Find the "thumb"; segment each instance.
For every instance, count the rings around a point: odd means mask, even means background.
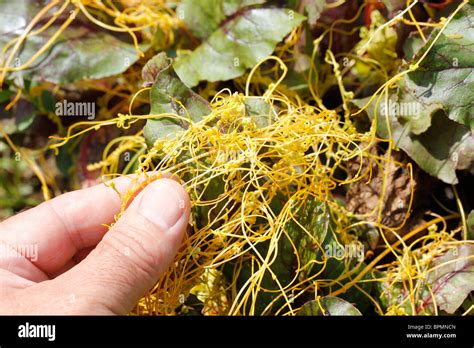
[[[118,314],[127,314],[138,301],[156,282],[171,263],[180,245],[189,220],[190,208],[189,198],[182,186],[172,179],[160,179],[150,184],[137,195],[124,214],[104,237],[95,249],[78,265],[54,280],[66,283],[74,287],[76,301],[86,304],[94,303],[107,312]]]

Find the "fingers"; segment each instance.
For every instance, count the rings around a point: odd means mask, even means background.
[[[29,280],[42,281],[55,274],[60,273],[77,252],[83,249],[93,247],[100,241],[107,230],[102,224],[111,224],[114,220],[114,215],[119,213],[122,202],[116,191],[102,184],[93,187],[64,194],[44,203],[34,208],[21,213],[5,221],[0,224],[0,242],[10,248],[20,247],[32,249],[29,255],[24,255],[37,267],[36,271],[30,267],[21,267]],[[121,177],[113,181],[117,190],[124,194],[132,181],[130,177]],[[12,267],[12,263],[27,262],[18,258],[12,259],[1,258],[0,263],[0,268],[6,266],[1,263],[8,263],[8,267]]]
[[[137,302],[156,282],[172,261],[180,245],[189,220],[190,206],[188,195],[179,183],[169,179],[160,179],[148,185],[133,201],[123,215],[93,251],[77,266],[50,282],[52,286],[62,288],[67,287],[73,291],[76,299],[82,303],[91,301],[108,310],[112,313],[125,314],[132,309]]]

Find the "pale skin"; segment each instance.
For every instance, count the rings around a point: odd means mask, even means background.
[[[119,213],[122,202],[119,196],[113,189],[102,184],[93,187],[64,194],[0,223],[0,242],[12,252],[0,256],[0,315],[46,315],[53,314],[76,315],[123,315],[129,313],[137,302],[156,282],[171,263],[181,243],[189,221],[190,205],[188,195],[178,182],[165,178],[152,182],[137,195],[124,214],[110,230],[100,225],[113,223],[115,214]],[[37,246],[37,257],[35,261],[31,255],[14,255],[19,245]],[[129,178],[115,179],[116,188],[124,193],[131,183]]]

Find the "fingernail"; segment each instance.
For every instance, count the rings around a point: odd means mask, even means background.
[[[165,228],[170,229],[178,222],[185,212],[186,200],[187,199],[186,194],[182,187],[175,181],[168,179],[159,179],[148,185],[142,192],[143,195],[139,205],[140,212],[151,221]]]

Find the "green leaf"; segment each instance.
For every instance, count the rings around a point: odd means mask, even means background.
[[[245,7],[251,6],[254,5],[262,4],[266,2],[266,0],[221,0],[222,2],[223,9],[226,16],[231,16]]]
[[[17,125],[17,131],[20,132],[21,132],[27,129],[33,122],[35,118],[36,114],[35,113],[31,113],[26,115],[20,120],[18,120]]]
[[[167,113],[173,114],[184,117],[196,122],[211,112],[211,108],[208,102],[194,92],[183,83],[176,74],[166,53],[162,52],[152,58],[144,67],[142,74],[145,83],[153,83],[151,91],[151,114],[156,115]],[[159,139],[163,139],[173,137],[182,130],[187,128],[186,122],[176,120],[171,117],[166,117],[157,119],[149,119],[144,129],[144,133],[147,143],[151,146]]]
[[[392,134],[395,145],[401,148],[423,169],[430,174],[449,184],[454,184],[459,183],[456,174],[456,170],[468,169],[472,164],[474,160],[474,137],[473,133],[463,126],[448,119],[443,112],[436,112],[432,118],[432,125],[427,131],[420,135],[411,134],[406,132],[406,127],[397,120],[392,120]],[[381,134],[387,136],[386,132],[382,131]],[[385,128],[382,124],[380,128]]]
[[[474,245],[466,244],[450,250],[442,256],[435,259],[431,266],[431,270],[428,274],[427,280],[435,297],[437,306],[448,313],[453,314],[461,305],[466,298],[474,289]],[[423,304],[426,305],[432,303],[431,294],[428,293]]]
[[[84,79],[99,79],[119,74],[126,70],[137,61],[139,57],[133,45],[124,42],[105,32],[96,32],[84,27],[71,27],[61,36],[58,42],[39,59],[33,70],[29,70],[22,76],[29,77],[33,80],[44,80],[55,83],[62,84],[72,83]],[[25,61],[45,43],[48,36],[35,37],[28,40],[20,57],[20,61]],[[50,34],[58,28],[49,29]],[[140,49],[146,49],[143,44]]]
[[[411,306],[410,301],[406,300],[407,296],[407,291],[403,286],[402,282],[394,282],[390,280],[388,281],[379,281],[375,282],[375,287],[378,296],[376,297],[380,298],[380,303],[382,307],[386,310],[392,306],[398,307],[408,315],[413,315]],[[377,273],[376,279],[387,279],[387,272],[378,272],[377,270],[376,275]]]
[[[84,26],[75,21],[64,31],[47,51],[38,57],[28,69],[14,73],[10,76],[17,76],[36,81],[47,81],[60,84],[72,83],[84,79],[98,79],[122,73],[137,61],[139,57],[133,45],[122,41],[105,31],[97,31],[95,27]],[[10,1],[1,1],[0,6],[0,41],[2,45],[21,34],[28,23],[32,14],[39,11],[40,7],[20,0],[20,9],[15,8]],[[59,29],[59,25],[53,25],[40,34],[29,37],[23,45],[15,63],[20,64],[26,63]],[[149,45],[140,45],[141,50],[146,50]],[[50,12],[44,21],[52,14]]]
[[[350,303],[346,301],[339,298],[330,296],[320,298],[319,303],[315,300],[310,301],[304,304],[301,308],[298,313],[299,316],[360,316],[362,315],[359,310]]]
[[[25,131],[33,122],[37,113],[37,110],[33,103],[23,98],[19,98],[21,99],[14,105],[12,109],[7,111],[3,108],[0,108],[0,123],[4,129],[7,134],[12,134]]]
[[[188,28],[199,38],[203,40],[210,36],[215,30],[217,30],[221,22],[228,16],[232,15],[246,6],[265,3],[265,0],[202,0],[198,1],[194,0],[183,0],[177,8],[177,14],[181,17]]]
[[[394,11],[395,12],[402,9],[406,6],[406,2],[403,0],[382,0],[382,2],[385,6],[391,15]]]
[[[391,135],[394,146],[401,148],[425,171],[431,175],[449,184],[458,184],[456,170],[463,170],[471,168],[474,162],[474,135],[467,127],[449,119],[442,110],[435,110],[430,116],[428,128],[421,134],[412,133],[414,127],[413,120],[411,122],[397,112],[389,109],[393,105],[399,105],[399,111],[402,107],[394,93],[389,98],[388,103],[382,103],[376,113],[377,117],[377,134],[386,139]],[[373,120],[375,111],[373,101],[367,109],[368,116]],[[360,107],[366,104],[367,99],[353,100],[353,103]],[[423,120],[421,120],[418,127],[422,128]],[[416,109],[417,104],[412,104],[411,108]],[[387,118],[390,126],[390,134],[387,124]]]
[[[2,46],[12,38],[9,38],[9,34],[15,33],[19,35],[24,28],[33,17],[35,13],[39,11],[42,5],[44,5],[45,1],[34,2],[27,0],[18,0],[14,1],[8,0],[0,0],[0,43]]]
[[[220,22],[226,18],[222,7],[223,0],[203,0],[199,1],[191,0],[183,0],[177,8],[177,13],[183,20],[185,24],[198,38],[203,39],[207,38],[212,32],[218,28]]]
[[[300,5],[304,8],[306,13],[307,13],[308,23],[311,27],[315,27],[316,24],[322,13],[326,7],[326,0],[302,0]]]
[[[247,69],[252,67],[273,52],[277,43],[283,39],[289,32],[303,21],[303,16],[291,10],[273,8],[269,9],[251,9],[241,12],[217,29],[208,39],[191,53],[183,56],[179,56],[175,62],[174,67],[180,78],[189,86],[196,86],[201,80],[214,81],[229,80],[243,75]]]
[[[288,222],[285,227],[285,232],[278,241],[278,252],[275,259],[269,267],[282,286],[286,286],[293,280],[299,259],[299,266],[301,271],[299,280],[304,285],[310,275],[320,271],[322,266],[323,246],[329,244],[333,239],[331,219],[327,205],[315,199],[309,199],[302,205],[295,209],[295,221]],[[271,309],[267,309],[266,314],[273,313],[285,303],[285,299],[281,297],[277,298],[281,293],[278,285],[271,273],[267,271],[262,278],[261,287],[270,291],[259,291],[255,306],[255,314],[260,315],[266,307],[272,303]],[[234,272],[238,271],[237,288],[241,289],[252,275],[252,269],[250,261],[238,262],[226,265],[225,274],[229,280],[233,279]],[[279,213],[287,201],[283,196],[279,195],[272,200],[270,207],[275,214]],[[270,241],[258,243],[257,248],[262,255],[268,254]],[[312,262],[318,260],[320,264]]]
[[[424,133],[431,125],[432,117],[435,112],[443,108],[441,104],[434,103],[430,105],[424,105],[409,93],[405,93],[406,87],[403,80],[399,83],[400,89],[398,97],[391,98],[388,107],[392,106],[390,112],[397,117],[398,120],[404,124],[409,132],[418,135]],[[385,107],[385,104],[381,105]]]
[[[275,114],[276,116],[274,107],[260,98],[253,98],[249,97],[245,99],[246,114],[250,116],[258,128],[262,128],[270,125],[273,121]]]
[[[329,252],[342,254],[343,259],[338,259],[335,257],[328,257],[327,263],[322,276],[325,279],[338,279],[342,278],[342,280],[337,282],[331,289],[334,291],[339,289],[345,285],[358,275],[368,265],[360,260],[364,257],[362,246],[354,244],[346,244],[346,246],[342,247],[335,243],[332,245],[325,243],[325,248],[327,256],[329,256]],[[346,291],[340,295],[342,299],[349,300],[353,303],[355,303],[359,309],[365,311],[374,306],[373,305],[368,298],[366,293],[372,293],[374,286],[373,277],[369,271],[362,277],[362,281],[358,285],[358,287],[351,287]],[[345,278],[343,276],[349,272],[351,272],[352,276]],[[358,255],[355,255],[359,253],[363,253]]]
[[[472,210],[468,216],[467,219],[468,237],[469,240],[474,240],[474,210]]]
[[[8,90],[0,90],[0,103],[6,102],[8,100],[13,96],[16,94],[12,91]]]
[[[42,110],[46,112],[50,112],[54,113],[56,109],[56,105],[55,107],[56,101],[54,96],[50,91],[46,90],[43,90],[41,94],[41,106]]]
[[[69,177],[74,175],[73,171],[75,166],[79,150],[79,147],[72,145],[74,143],[66,143],[65,145],[60,147],[58,155],[55,158],[56,166],[60,172],[64,177]]]
[[[404,56],[405,60],[410,61],[412,61],[415,56],[423,47],[425,43],[421,37],[420,37],[418,32],[417,31],[415,32],[411,32],[408,37],[403,44],[403,48]],[[426,35],[424,36],[429,36],[429,32],[424,34]]]
[[[435,43],[417,70],[406,75],[403,80],[403,90],[423,105],[423,109],[442,108],[447,114],[450,119],[469,127],[474,131],[474,100],[471,93],[474,89],[474,75],[471,71],[474,67],[474,6],[467,4],[452,20]],[[432,33],[428,41],[414,57],[413,62],[417,61],[433,43],[439,33],[440,29],[436,29]]]
[[[335,241],[333,234],[330,213],[327,205],[315,199],[312,199],[305,202],[298,210],[295,221],[291,220],[285,228],[288,236],[282,239],[280,256],[282,264],[285,268],[289,269],[296,264],[296,255],[297,253],[301,264],[302,271],[300,280],[304,281],[315,269],[314,261],[318,259],[322,261],[322,255],[327,251],[324,248]],[[288,238],[289,237],[293,243],[291,244]],[[295,251],[292,244],[296,246]],[[289,258],[290,262],[284,259]]]
[[[474,124],[474,100],[471,95],[474,87],[474,76],[472,72],[474,61],[472,53],[474,47],[473,20],[473,6],[467,5],[450,22],[438,40],[432,44],[439,32],[439,28],[433,31],[428,41],[413,57],[414,63],[433,45],[417,71],[407,74],[399,84],[399,91],[390,95],[386,104],[382,99],[381,107],[377,112],[377,133],[387,139],[390,135],[386,119],[388,118],[394,144],[402,149],[426,172],[449,184],[457,184],[456,170],[470,169],[474,161],[474,136],[472,132]],[[409,56],[420,46],[420,41],[415,37],[410,37],[405,45]],[[369,117],[374,118],[374,102],[368,110]],[[362,100],[353,102],[359,106],[366,103]]]

